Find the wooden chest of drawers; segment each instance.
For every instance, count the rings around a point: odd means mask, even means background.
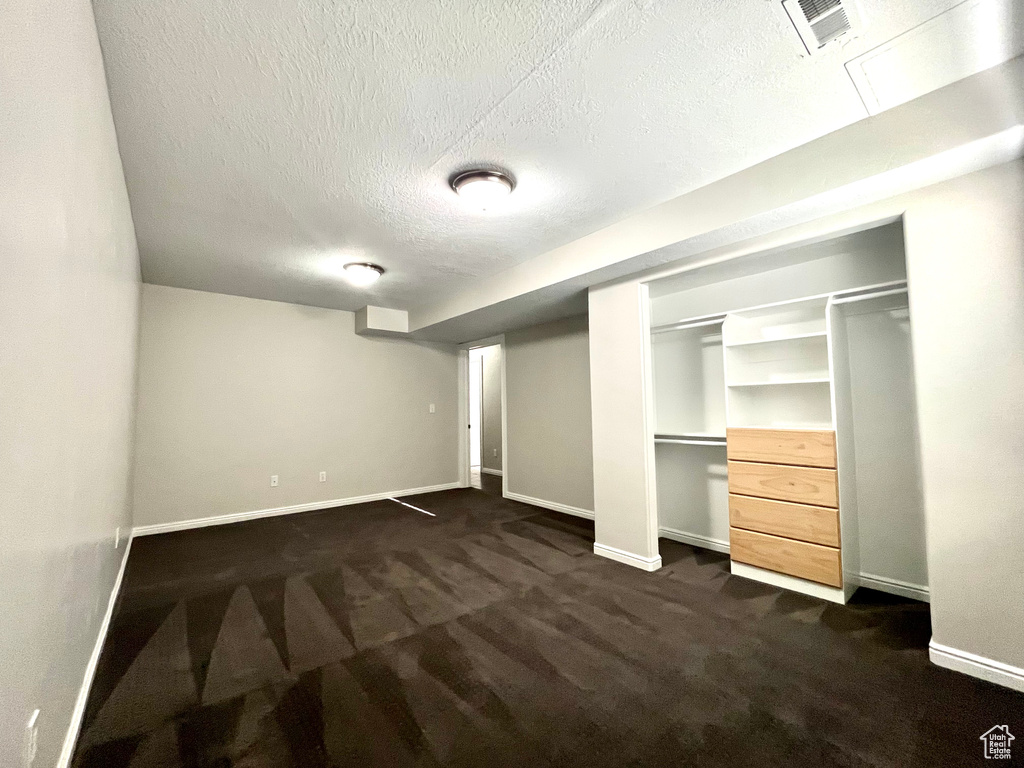
[[[727,430],[727,444],[731,557],[734,561],[836,587],[842,587],[842,572],[835,437],[833,431],[807,430],[731,429]]]

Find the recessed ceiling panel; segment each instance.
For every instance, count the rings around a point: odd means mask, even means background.
[[[1024,52],[1024,4],[1016,0],[969,0],[850,61],[847,68],[868,110],[875,114],[987,69]]]

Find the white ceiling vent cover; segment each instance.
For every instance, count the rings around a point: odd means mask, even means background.
[[[830,43],[861,28],[861,16],[855,0],[783,0],[782,4],[797,31],[808,54],[815,55]]]

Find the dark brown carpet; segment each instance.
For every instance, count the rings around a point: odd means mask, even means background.
[[[724,556],[663,541],[664,569],[651,575],[592,555],[592,523],[501,499],[499,478],[488,478],[486,491],[458,490],[404,499],[436,514],[434,518],[389,501],[137,539],[133,545],[124,586],[93,687],[75,761],[76,768],[410,766],[954,766],[984,764],[980,734],[1000,723],[1024,739],[1024,696],[929,665],[926,648],[930,632],[928,606],[861,589],[851,606],[840,607],[731,576]]]

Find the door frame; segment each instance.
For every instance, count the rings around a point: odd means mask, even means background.
[[[469,350],[493,346],[499,346],[501,391],[501,413],[502,435],[501,443],[502,461],[502,495],[507,496],[508,490],[509,468],[507,445],[508,438],[507,431],[506,349],[504,334],[498,335],[458,345],[459,424],[458,458],[459,464],[459,483],[461,487],[470,487],[470,478],[469,413]],[[483,420],[481,415],[481,437],[482,439]],[[483,456],[481,451],[481,463],[483,463]],[[481,413],[483,408],[481,397]]]

